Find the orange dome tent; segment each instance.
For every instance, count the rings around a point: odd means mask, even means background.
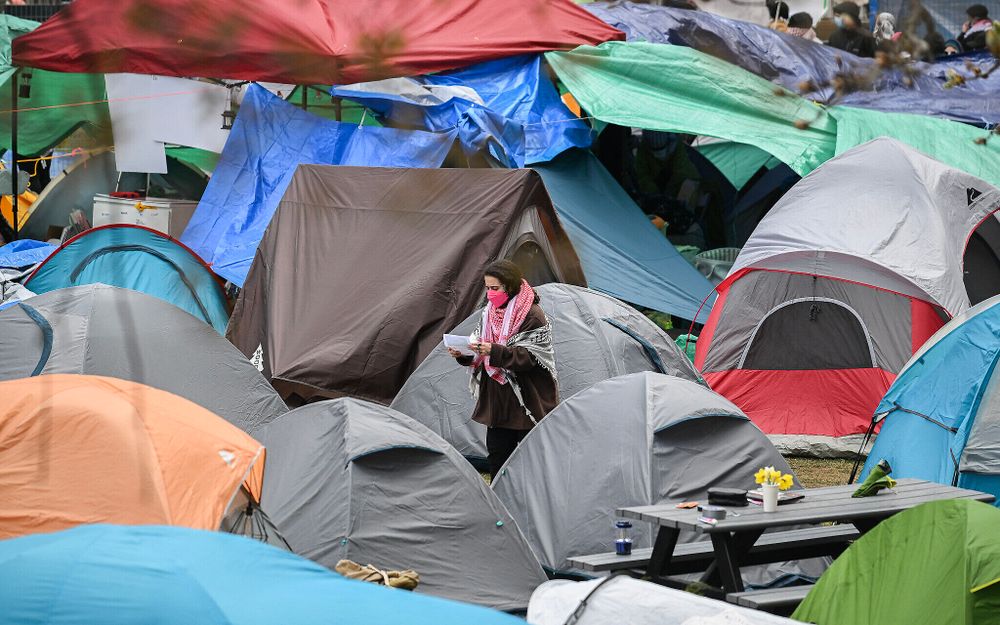
[[[45,375],[0,383],[0,538],[55,531],[87,523],[152,524],[183,526],[216,530],[243,483],[252,499],[259,502],[264,462],[264,447],[245,433],[209,411],[177,395],[132,382],[106,377],[75,375]]]

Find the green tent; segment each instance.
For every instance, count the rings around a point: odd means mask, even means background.
[[[776,156],[803,177],[831,157],[880,136],[888,136],[910,145],[936,159],[1000,186],[1000,140],[977,146],[975,139],[986,136],[984,131],[957,122],[918,115],[894,114],[839,106],[826,109],[734,65],[687,47],[637,42],[608,42],[596,47],[582,46],[570,52],[552,52],[545,54],[550,65],[589,116],[606,123],[649,129],[710,136],[752,146]],[[796,127],[807,121],[807,128]]]
[[[792,616],[796,620],[824,625],[986,625],[1000,622],[1000,509],[977,501],[959,499],[924,504],[886,520],[856,542],[833,563]]]

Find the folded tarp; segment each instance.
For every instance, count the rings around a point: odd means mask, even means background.
[[[1000,142],[990,140],[985,146],[975,144],[976,139],[987,137],[987,132],[965,124],[921,115],[893,114],[845,106],[824,109],[791,93],[775,96],[775,85],[740,68],[690,48],[659,44],[610,42],[597,47],[582,47],[570,52],[548,53],[547,60],[587,113],[603,122],[647,129],[703,135],[754,145],[774,155],[802,177],[836,154],[880,136],[896,138],[933,158],[995,184],[1000,184]],[[795,125],[803,121],[809,125],[801,130]]]
[[[30,92],[27,97],[18,97],[18,151],[20,155],[35,155],[46,151],[60,142],[77,128],[85,125],[106,130],[111,126],[108,106],[105,100],[104,75],[58,73],[22,67],[20,76],[29,76]],[[11,43],[14,38],[27,34],[39,26],[38,22],[20,19],[10,15],[0,15],[0,108],[5,111],[13,109],[10,82],[16,69],[11,62]],[[0,146],[9,147],[11,138],[11,114],[1,114],[0,119]]]
[[[561,100],[557,91],[543,71],[540,55],[525,55],[483,63],[451,72],[414,78],[399,78],[332,88],[332,94],[364,104],[380,116],[396,124],[416,124],[427,130],[440,131],[457,128],[462,146],[470,153],[490,148],[490,139],[500,142],[505,155],[495,154],[501,162],[513,168],[550,160],[570,147],[588,147],[592,140],[590,128],[572,114]]]
[[[570,150],[549,163],[536,165],[563,225],[578,254],[590,287],[631,303],[666,312],[687,319],[693,319],[701,305],[713,290],[712,285],[678,253],[670,243],[649,221],[641,210],[594,156],[586,150]]]
[[[7,268],[18,269],[34,265],[44,260],[55,250],[57,246],[39,241],[28,239],[23,239],[0,246],[0,268]]]
[[[435,133],[374,127],[361,127],[322,119],[296,108],[257,85],[250,85],[222,155],[209,184],[180,240],[211,265],[217,274],[242,287],[258,245],[298,165],[310,164],[437,168],[441,165],[456,137],[456,132]]]
[[[751,23],[727,18],[705,11],[695,11],[628,2],[600,3],[587,4],[586,9],[610,25],[626,33],[627,42],[640,41],[689,47],[733,64],[797,92],[803,82],[827,84],[846,67],[863,76],[872,70],[873,60],[858,57],[840,50]],[[1000,97],[982,97],[983,92],[1000,96],[1000,74],[985,80],[976,80],[961,88],[947,89],[943,87],[950,68],[970,75],[963,59],[917,64],[918,71],[904,79],[900,72],[887,71],[877,72],[873,89],[849,94],[841,103],[883,111],[917,113],[982,125],[1000,122]],[[989,58],[969,57],[971,61],[985,71],[992,62]],[[826,102],[833,93],[828,87],[809,97]]]
[[[654,130],[711,136],[756,146],[772,154],[803,175],[834,155],[836,124],[820,107],[790,93],[781,98],[775,95],[775,85],[736,66],[689,48],[669,45],[610,42],[597,47],[582,47],[570,52],[548,53],[546,59],[588,115],[608,123]],[[799,129],[794,125],[800,120],[811,122],[807,128]]]

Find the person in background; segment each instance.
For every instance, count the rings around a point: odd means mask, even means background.
[[[487,426],[486,442],[490,475],[494,478],[525,435],[558,404],[558,390],[550,324],[538,303],[540,299],[524,278],[520,268],[510,260],[500,260],[490,264],[484,271],[484,282],[488,300],[481,323],[475,334],[478,340],[469,344],[476,356],[463,356],[458,350],[448,349],[460,365],[472,367],[472,390],[477,400],[472,416],[474,420]]]
[[[957,38],[962,47],[962,51],[971,51],[986,49],[986,34],[993,26],[993,21],[989,18],[987,7],[981,4],[970,5],[966,11],[968,19],[962,26],[962,33]]]
[[[767,28],[781,32],[786,32],[788,26],[789,12],[789,8],[788,4],[780,0],[776,2],[773,0],[768,0],[767,5],[771,21]]]
[[[855,2],[845,1],[833,6],[834,21],[838,29],[829,38],[828,45],[860,57],[874,57],[876,48],[874,39],[865,29],[861,29],[860,8]]]
[[[943,45],[943,55],[949,56],[961,53],[962,49],[961,44],[957,40],[953,39],[948,39]]]
[[[818,41],[818,38],[813,27],[813,18],[808,12],[799,12],[790,16],[788,22],[788,27],[786,32],[791,35],[812,41]]]
[[[873,32],[873,36],[877,46],[889,45],[893,42],[898,41],[903,33],[895,31],[895,17],[890,13],[884,12],[878,14]]]

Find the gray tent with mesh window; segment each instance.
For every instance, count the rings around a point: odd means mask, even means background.
[[[764,434],[731,402],[701,385],[672,376],[646,372],[608,379],[562,402],[528,434],[493,481],[492,489],[512,514],[545,568],[566,571],[569,557],[614,551],[616,508],[653,504],[669,501],[697,500],[705,503],[708,487],[755,488],[753,475],[762,466],[772,466],[786,473],[791,469]],[[652,546],[649,524],[637,523],[633,533],[635,548]]]
[[[293,551],[332,569],[341,558],[390,570],[414,569],[420,576],[419,592],[509,610],[526,608],[532,590],[546,579],[543,571],[515,522],[475,470],[445,441],[412,419],[389,408],[360,400],[343,398],[306,405],[276,418],[251,432],[267,449],[267,467],[261,504]]]
[[[656,371],[694,381],[701,379],[689,360],[665,333],[638,311],[609,296],[585,288],[563,284],[546,284],[536,288],[541,306],[552,325],[560,398],[565,399],[599,381],[616,376],[643,371]],[[391,405],[395,409],[411,416],[436,432],[474,462],[486,460],[485,427],[471,420],[474,402],[469,389],[467,368],[458,366],[440,343],[409,378]],[[469,335],[483,315],[481,309],[460,324],[452,333]]]
[[[99,284],[53,290],[0,311],[0,380],[16,379],[40,374],[67,373],[109,376],[141,383],[176,394],[204,407],[246,431],[258,422],[286,412],[287,408],[257,369],[233,346],[203,321],[161,299],[135,291]]]

